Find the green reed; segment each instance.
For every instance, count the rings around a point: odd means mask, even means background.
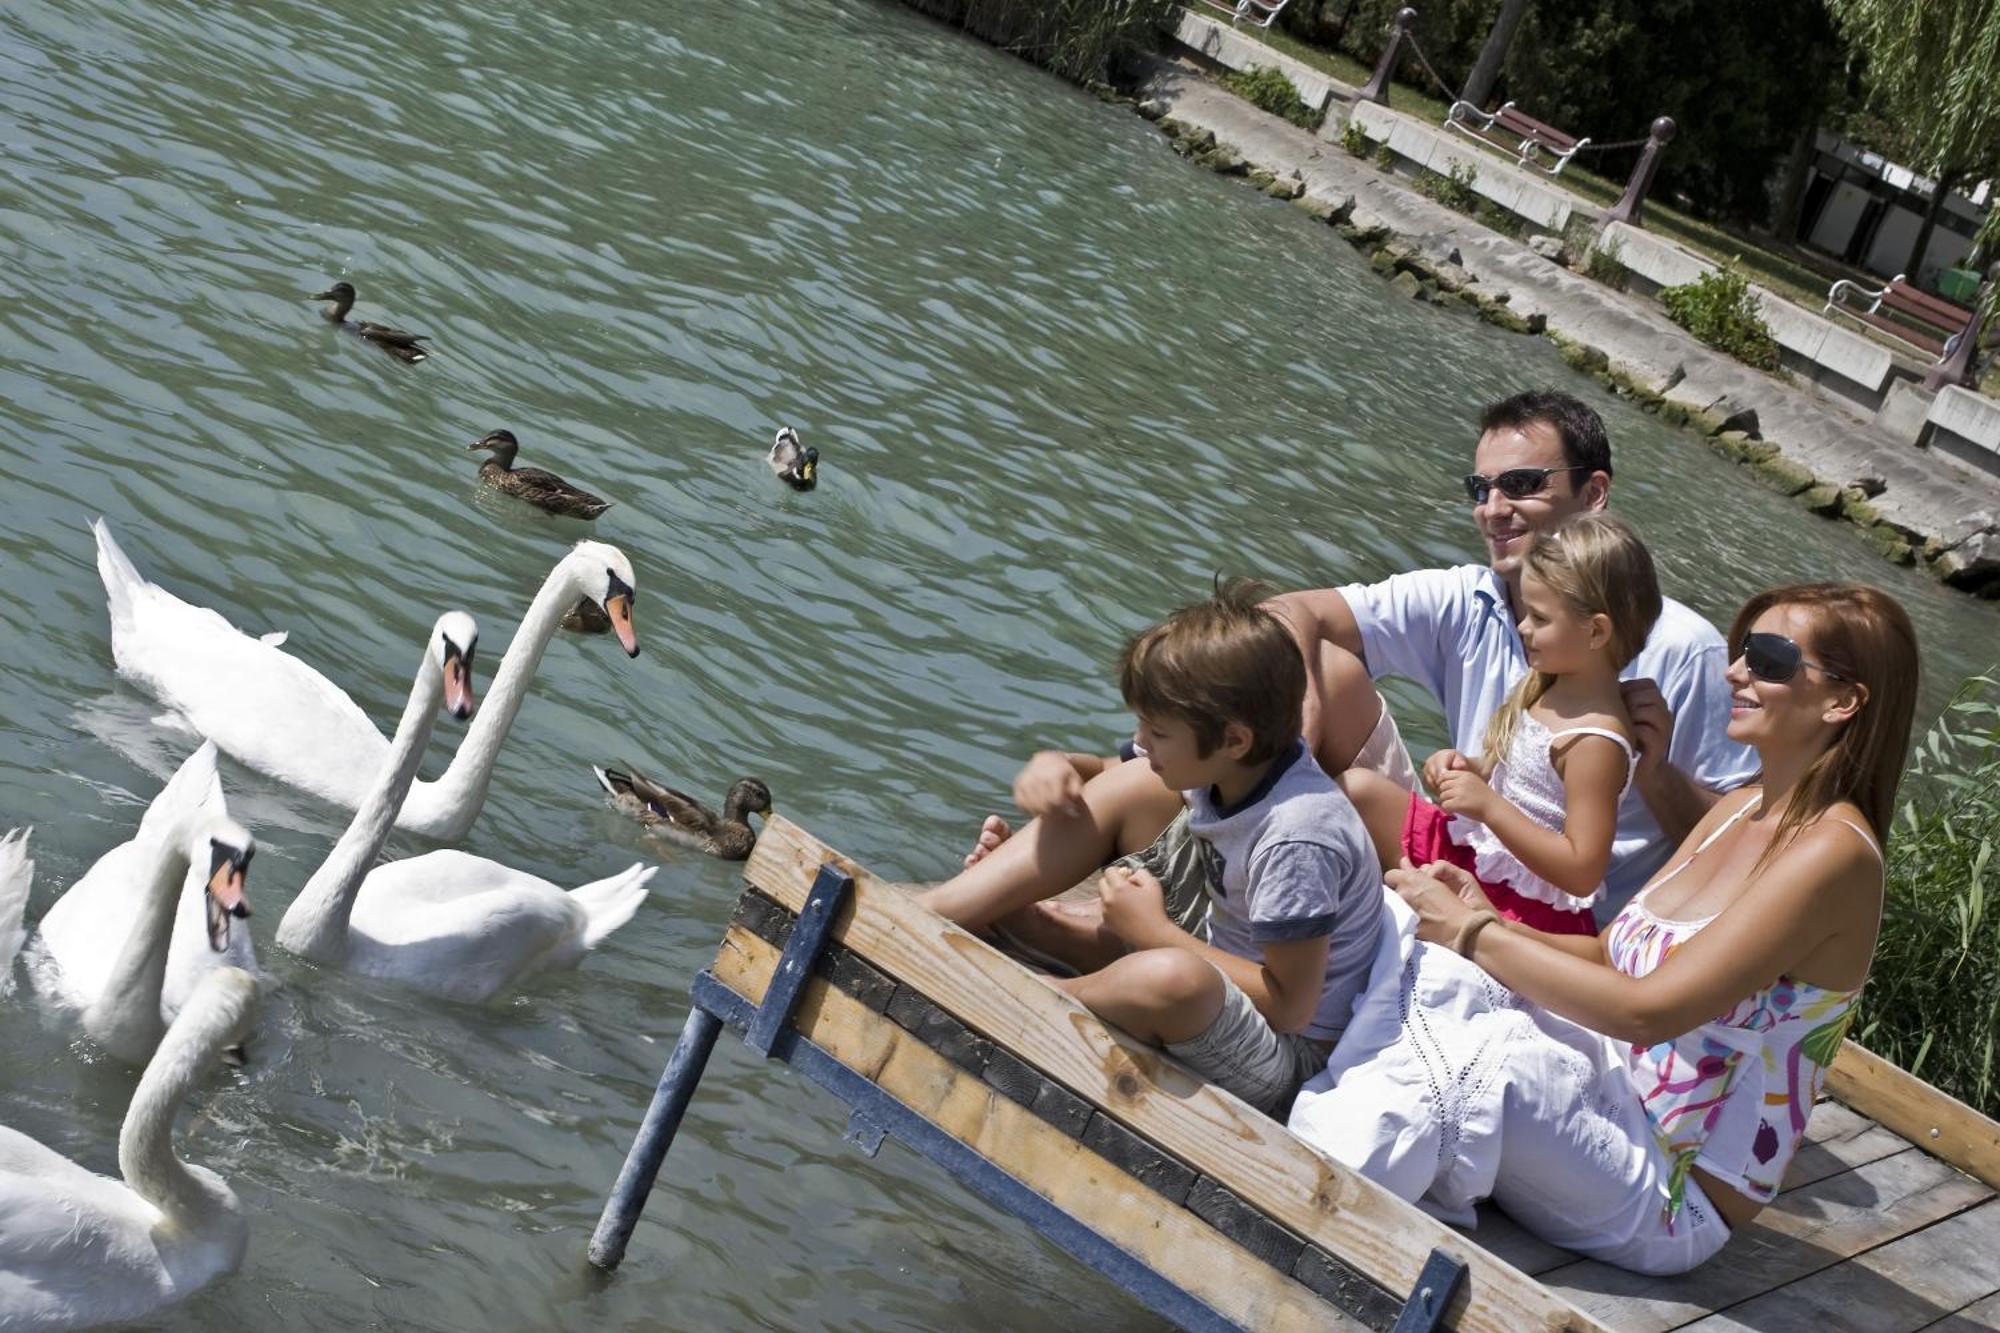
[[[1087,85],[1108,83],[1117,62],[1137,52],[1156,50],[1161,44],[1161,32],[1172,30],[1178,17],[1179,0],[904,0],[913,7],[1045,67],[1071,81]]]
[[[1994,1050],[2000,1019],[2000,913],[1988,910],[1985,897],[2000,829],[2000,678],[1986,674],[1965,681],[1939,719],[1914,746],[1905,778],[1904,801],[1891,832],[1885,911],[1874,966],[1854,1035],[1865,1046],[1990,1116],[2000,1115],[2000,1089],[1995,1083]]]

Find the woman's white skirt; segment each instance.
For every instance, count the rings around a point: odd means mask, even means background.
[[[1683,1273],[1709,1258],[1727,1239],[1729,1230],[1693,1178],[1686,1181],[1679,1215],[1667,1214],[1672,1163],[1653,1129],[1618,1043],[1527,1002],[1453,951],[1415,941],[1413,915],[1395,894],[1388,891],[1388,918],[1368,985],[1325,1070],[1304,1084],[1293,1107],[1288,1127],[1324,1152],[1447,1221],[1470,1225],[1476,1203],[1489,1197],[1526,1229],[1551,1243],[1642,1273]]]

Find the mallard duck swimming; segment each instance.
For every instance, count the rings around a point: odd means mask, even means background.
[[[802,446],[798,433],[792,427],[784,427],[777,431],[767,462],[777,475],[796,490],[805,491],[815,488],[818,456],[817,448]]]
[[[480,476],[485,482],[553,514],[592,520],[611,507],[611,503],[577,487],[547,471],[531,467],[517,468],[512,466],[520,445],[510,430],[493,430],[468,447],[469,452],[488,450],[495,456],[480,465]]]
[[[379,347],[407,363],[414,363],[426,359],[429,350],[420,345],[429,335],[414,334],[370,321],[348,321],[346,317],[356,301],[356,289],[350,284],[343,281],[308,299],[332,302],[321,311],[324,318],[351,333]]]
[[[773,806],[767,784],[755,778],[741,778],[729,788],[720,817],[687,794],[653,783],[627,764],[623,770],[592,767],[594,773],[616,809],[639,818],[650,832],[724,860],[747,859],[758,836],[747,820],[750,813],[769,814]]]

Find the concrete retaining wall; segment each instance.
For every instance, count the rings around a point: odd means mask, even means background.
[[[1891,351],[1871,339],[1754,285],[1750,288],[1774,337],[1797,370],[1873,410],[1882,404],[1897,364]],[[1695,254],[1658,235],[1616,221],[1604,227],[1597,244],[1600,249],[1611,248],[1618,262],[1647,283],[1647,294],[1666,287],[1683,285],[1718,268],[1711,260]]]
[[[1940,390],[1926,418],[1926,443],[1942,452],[1992,475],[2000,476],[2000,403],[1965,388],[1953,386]]]
[[[1372,141],[1386,143],[1398,156],[1440,175],[1448,175],[1453,165],[1472,172],[1472,190],[1506,210],[1547,231],[1560,234],[1578,208],[1570,193],[1547,183],[1533,174],[1477,149],[1464,139],[1375,103],[1358,102],[1349,117]]]
[[[1296,88],[1303,102],[1312,110],[1322,111],[1333,94],[1333,84],[1328,76],[1297,60],[1282,54],[1236,31],[1229,25],[1183,9],[1182,22],[1176,34],[1177,40],[1199,54],[1232,71],[1245,72],[1259,68],[1273,68],[1284,74]]]

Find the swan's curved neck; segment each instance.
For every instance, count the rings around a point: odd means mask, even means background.
[[[434,724],[442,693],[442,673],[426,642],[425,654],[381,772],[342,836],[289,907],[279,927],[278,940],[285,948],[316,961],[338,963],[347,956],[349,916],[361,885],[394,826],[397,813],[412,784]]]
[[[222,1205],[177,1156],[171,1140],[176,1116],[196,1078],[212,1065],[232,1016],[215,1003],[186,1009],[145,1069],[128,1109],[119,1138],[119,1167],[124,1180],[134,1192],[181,1225],[197,1225]]]
[[[444,836],[462,833],[485,801],[497,754],[525,699],[527,689],[562,618],[580,594],[568,559],[552,570],[531,603],[504,656],[474,720],[445,772],[434,781],[418,784],[412,800],[426,817],[419,822],[430,825],[440,818],[450,825]]]
[[[167,964],[172,926],[182,881],[188,872],[187,831],[178,826],[155,849],[150,878],[121,950],[108,975],[104,988],[84,1012],[84,1028],[113,1054],[137,1064],[148,1060],[166,1029],[161,1013],[161,995]]]

